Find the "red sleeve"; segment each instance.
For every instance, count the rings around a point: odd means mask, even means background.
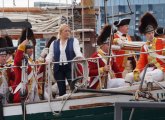
[[[22,64],[23,55],[24,51],[18,50],[17,50],[15,54],[14,61],[14,66],[21,66]],[[14,90],[15,88],[21,81],[21,71],[22,71],[20,67],[15,67],[14,70],[15,76],[14,87],[15,85]]]
[[[98,75],[98,71],[97,62],[88,61],[89,69],[89,76],[97,76]]]
[[[77,76],[75,77],[82,76],[83,76],[83,66],[79,63],[77,63],[77,69],[79,70],[76,70]]]
[[[165,51],[161,49],[164,49],[165,47],[165,43],[160,39],[158,39],[156,43],[156,50],[160,50],[162,51],[157,51],[157,54],[161,55],[165,55]],[[157,61],[160,65],[161,69],[165,72],[165,62],[164,61],[157,58],[156,61],[157,59]]]
[[[100,68],[105,66],[105,64],[100,58],[99,61],[99,67],[98,69],[98,66],[97,62],[98,64],[97,59],[92,59],[88,61],[88,66],[89,64],[88,68],[89,66],[89,74],[90,78],[92,76],[98,76],[99,72],[98,74],[99,69],[99,68]],[[90,57],[93,58],[97,58],[98,57],[97,52],[95,53]]]
[[[145,54],[141,53],[138,61],[137,60],[136,68],[135,69],[139,70],[141,72],[144,68],[148,62],[148,54]],[[144,49],[144,45],[141,50],[141,52],[146,52]]]
[[[8,83],[9,87],[12,86],[13,86],[15,78],[15,74],[13,68],[8,68],[10,69],[7,69]]]
[[[24,51],[18,50],[17,50],[15,54],[14,61],[14,65],[17,66],[21,66],[22,64],[23,55]]]

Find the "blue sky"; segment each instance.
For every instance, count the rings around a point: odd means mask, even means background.
[[[4,3],[4,7],[13,7],[13,1],[15,2],[16,7],[28,7],[28,1],[29,1],[29,6],[32,7],[33,7],[35,1],[36,2],[40,1],[43,2],[52,2],[59,3],[57,2],[64,3],[68,3],[66,2],[71,3],[72,1],[72,0],[0,0],[0,7],[3,7],[3,1]],[[77,0],[77,2],[79,1],[81,0]]]

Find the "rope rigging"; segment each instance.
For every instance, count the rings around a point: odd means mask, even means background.
[[[121,16],[131,15],[135,13],[133,12],[132,11],[129,0],[127,0],[127,4],[129,9],[129,12],[115,15],[113,13],[112,16],[108,16],[107,18],[122,17]],[[112,6],[114,5],[113,3]],[[112,1],[113,1],[114,0],[112,0]]]
[[[109,32],[111,32],[109,37],[107,39],[109,38],[109,43],[108,56],[112,56],[112,43],[114,35],[114,31],[113,33],[114,29],[113,31],[113,25],[112,23],[111,31]],[[108,74],[105,76],[104,88],[106,89],[107,88]],[[112,7],[111,6],[112,10],[112,15],[114,11],[113,8],[114,3],[113,0],[111,1]],[[107,61],[107,65],[109,65],[111,61],[111,58],[108,58]],[[114,23],[114,18],[112,18],[112,22]],[[106,3],[105,1],[104,5]],[[106,18],[107,20],[107,15]],[[105,7],[107,7],[106,5]],[[106,9],[105,8],[105,10],[106,10]],[[99,68],[99,67],[98,66],[98,68]],[[108,71],[108,73],[109,73],[109,72]]]

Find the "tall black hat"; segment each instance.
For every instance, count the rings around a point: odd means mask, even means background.
[[[9,46],[8,45],[6,39],[5,39],[1,37],[0,38],[0,55],[7,54],[6,50],[7,51],[5,48]]]
[[[97,45],[101,45],[109,42],[109,41],[108,37],[109,39],[111,32],[111,25],[105,25],[101,33],[98,37],[97,41]]]
[[[56,36],[52,36],[46,43],[45,47],[49,48],[52,42],[58,38]]]
[[[32,42],[35,47],[36,43],[36,40],[34,36],[33,30],[30,28],[25,28],[27,29],[23,29],[22,32],[21,36],[18,42],[18,45],[22,43],[23,41],[27,39],[31,41],[32,41]]]
[[[6,40],[9,48],[10,47],[14,47],[12,40],[12,38],[10,36],[6,35],[4,37]]]
[[[163,35],[165,35],[165,29],[162,27],[158,27],[155,31],[155,37]]]
[[[117,28],[118,27],[125,25],[129,25],[130,21],[130,18],[124,18],[119,20],[114,22],[114,24]]]
[[[143,34],[153,31],[157,28],[158,25],[156,20],[155,17],[150,13],[148,12],[144,14],[141,19],[139,29],[139,31],[142,35]]]
[[[6,40],[8,47],[12,47],[10,48],[14,47],[12,40],[12,38],[10,36],[6,35],[5,34],[4,39],[6,39]],[[10,54],[12,54],[16,51],[14,50],[9,50],[7,52]]]

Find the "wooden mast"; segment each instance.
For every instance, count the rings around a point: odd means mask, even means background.
[[[83,46],[84,48],[84,57],[90,57],[90,55],[96,51],[96,50],[95,46],[91,46],[95,44],[96,34],[95,30],[96,24],[95,10],[93,6],[94,6],[94,0],[81,0],[81,3],[82,11],[81,11],[83,19],[82,17],[82,25],[85,25],[81,28],[86,29],[93,29],[93,31],[85,31],[81,33],[81,38],[83,43],[84,42]],[[84,8],[86,9],[83,9]]]

